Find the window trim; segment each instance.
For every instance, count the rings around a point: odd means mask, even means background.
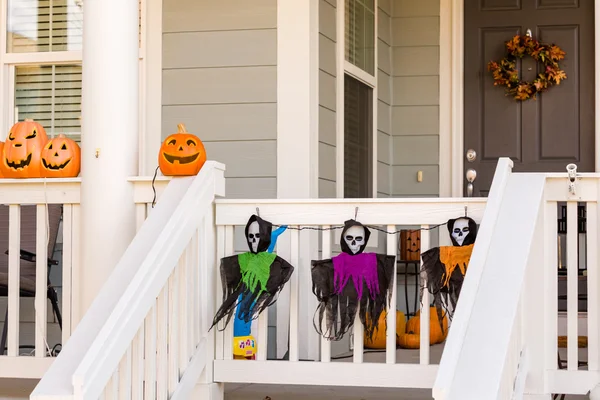
[[[15,84],[15,67],[23,65],[45,65],[82,64],[83,50],[69,51],[13,53],[7,53],[8,0],[0,0],[0,28],[0,45],[0,141],[4,141],[9,130],[17,117],[14,104]],[[148,64],[146,60],[149,53],[160,53],[163,48],[156,49],[148,48],[149,39],[156,36],[158,30],[162,35],[162,7],[155,12],[149,12],[150,6],[148,0],[141,0],[141,20],[139,58],[140,97],[139,102],[139,168],[140,174],[147,172],[145,167],[148,159],[146,153],[149,127],[158,122],[158,140],[160,140],[160,115],[152,117],[152,121],[148,121],[152,113],[147,111],[153,102],[160,102],[161,91],[160,87],[162,83],[160,78],[162,63],[156,66]],[[156,133],[150,139],[155,139]],[[150,18],[153,23],[148,23]],[[161,145],[157,143],[156,148]],[[152,44],[156,45],[153,40]]]
[[[344,144],[345,140],[344,123],[344,75],[349,75],[371,87],[373,96],[372,103],[373,107],[372,116],[373,125],[371,142],[372,146],[372,197],[377,199],[378,193],[378,145],[377,141],[378,137],[378,86],[377,82],[378,70],[378,28],[379,0],[374,0],[374,76],[345,60],[345,0],[337,1],[336,16],[336,129],[336,198],[344,198]]]

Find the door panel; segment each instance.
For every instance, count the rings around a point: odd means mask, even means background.
[[[477,171],[474,196],[487,196],[499,157],[510,157],[515,164],[514,171],[564,171],[568,163],[577,163],[579,171],[594,171],[594,3],[574,0],[465,0],[464,65],[464,150],[473,149],[478,154],[475,162],[464,162],[465,170],[472,168]],[[494,86],[491,74],[487,69],[487,63],[492,60],[499,60],[505,56],[505,42],[517,34],[525,34],[529,28],[535,38],[545,43],[555,43],[567,53],[560,65],[569,77],[559,85],[533,99],[521,103],[505,95],[504,88]],[[516,63],[522,79],[532,81],[542,66],[528,56]]]

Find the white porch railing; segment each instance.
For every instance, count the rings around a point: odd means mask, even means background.
[[[430,345],[420,345],[420,360],[418,364],[396,363],[396,332],[391,328],[387,334],[386,361],[381,363],[363,362],[363,332],[361,323],[354,324],[353,363],[335,362],[331,355],[331,342],[319,339],[313,328],[313,319],[316,303],[311,284],[311,259],[329,258],[341,230],[325,230],[320,232],[320,255],[317,251],[318,235],[307,231],[299,232],[298,227],[326,228],[343,225],[344,220],[354,218],[358,206],[357,220],[366,225],[378,226],[388,232],[397,232],[399,226],[420,226],[425,229],[431,226],[445,223],[448,219],[464,215],[466,206],[470,217],[480,223],[487,199],[432,198],[428,199],[363,199],[283,200],[217,200],[216,211],[218,258],[248,249],[241,237],[236,247],[235,226],[243,227],[250,216],[258,210],[261,217],[277,225],[289,225],[288,231],[279,237],[276,252],[296,267],[287,288],[281,292],[277,304],[277,327],[279,340],[282,336],[286,347],[289,328],[289,360],[266,360],[266,351],[269,313],[261,314],[256,324],[257,360],[233,360],[233,323],[217,335],[216,359],[214,365],[214,378],[216,382],[374,387],[403,388],[432,388],[438,367],[430,359]],[[425,292],[422,301],[420,324],[420,343],[429,343],[429,294]],[[396,256],[398,249],[397,234],[388,234],[383,252]],[[424,229],[421,233],[421,251],[430,248],[431,231]],[[392,312],[387,315],[387,326],[396,327],[396,314]],[[396,285],[394,281],[391,305],[396,305]],[[374,230],[371,239],[378,234]],[[216,285],[222,287],[219,280]]]
[[[442,400],[550,398],[551,394],[586,394],[591,391],[598,397],[600,358],[599,340],[600,280],[598,257],[598,232],[600,197],[600,174],[578,174],[574,182],[574,191],[570,190],[570,180],[567,174],[515,174],[509,175],[505,192],[500,202],[489,203],[460,297],[433,391],[435,400]],[[559,369],[558,276],[558,205],[564,202],[567,208],[566,268],[567,272],[567,351],[560,356],[567,364],[566,369]],[[587,272],[587,332],[579,332],[578,257],[584,255]],[[586,240],[578,237],[578,205],[585,205]],[[587,336],[587,349],[578,349],[578,335]],[[494,224],[488,224],[487,217],[496,214]]]
[[[79,399],[122,398],[147,399],[188,398],[198,381],[205,381],[209,391],[212,382],[213,336],[208,334],[209,318],[215,310],[213,302],[206,300],[216,297],[213,284],[216,280],[214,217],[213,201],[215,197],[224,195],[224,167],[219,163],[208,161],[197,177],[181,178],[171,180],[148,218],[141,224],[139,231],[65,347],[31,395],[31,399]],[[146,184],[133,182],[141,189],[136,191],[139,222],[149,200],[144,193]],[[160,189],[164,182],[156,185]]]
[[[0,284],[5,292],[8,283],[7,318],[1,325],[7,324],[6,355],[0,355],[0,378],[23,378],[38,379],[42,377],[54,359],[51,354],[56,345],[67,341],[71,333],[73,322],[79,317],[78,295],[71,283],[79,279],[80,178],[58,179],[0,179],[1,231],[2,245],[7,247],[0,248],[0,257],[8,257],[8,282],[5,277]],[[48,332],[49,322],[55,322],[47,295],[48,281],[48,258],[53,258],[51,251],[57,236],[62,240],[62,257],[57,260],[60,264],[53,268],[62,270],[62,282],[52,281],[53,286],[61,286],[58,308],[62,317],[62,332]],[[21,248],[35,254],[35,271],[26,271],[21,267],[20,252]],[[33,310],[25,306],[20,291],[26,291],[29,297],[34,293]],[[62,212],[62,235],[57,232]],[[3,320],[6,312],[2,306],[0,312]],[[20,280],[21,274],[26,275],[26,281]],[[0,354],[4,354],[4,349],[0,349]],[[20,241],[25,236],[25,243]]]

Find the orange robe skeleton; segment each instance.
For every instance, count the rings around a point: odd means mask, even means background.
[[[442,246],[433,248],[422,253],[423,266],[420,271],[426,275],[426,286],[421,288],[421,290],[427,289],[433,295],[433,304],[437,309],[439,320],[442,321],[442,309],[446,311],[451,319],[455,310],[474,245],[477,232],[477,226],[474,220],[465,217],[449,220],[447,225],[454,246]]]

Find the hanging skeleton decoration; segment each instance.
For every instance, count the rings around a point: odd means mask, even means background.
[[[317,332],[325,338],[332,340],[340,340],[353,326],[357,312],[364,327],[366,336],[371,338],[377,326],[377,322],[382,312],[387,309],[391,294],[393,280],[395,257],[373,253],[364,253],[370,234],[369,228],[354,220],[347,220],[343,229],[340,242],[342,253],[330,259],[312,261],[312,273],[313,291],[319,302],[315,315],[314,326]]]
[[[444,246],[436,247],[422,253],[423,264],[421,272],[425,274],[427,290],[433,295],[433,301],[438,311],[439,320],[442,321],[442,309],[446,310],[450,318],[452,318],[462,286],[477,234],[477,225],[473,219],[465,217],[450,219],[447,224],[448,229],[453,246]]]
[[[238,308],[237,317],[245,322],[249,322],[257,317],[262,311],[275,302],[279,293],[294,271],[294,267],[285,260],[273,253],[268,251],[271,241],[272,224],[253,214],[247,224],[245,230],[246,239],[250,251],[237,255],[225,257],[221,260],[220,268],[223,290],[223,303],[214,317],[211,328],[226,316],[225,327],[229,322],[234,312]]]

